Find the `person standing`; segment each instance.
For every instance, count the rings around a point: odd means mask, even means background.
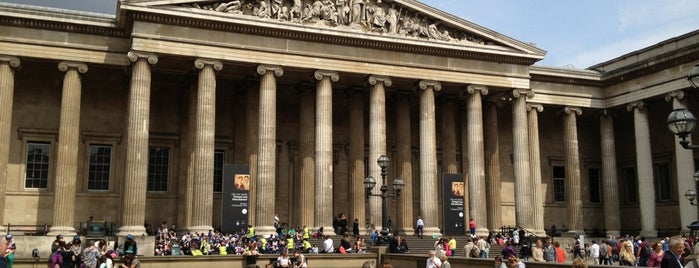
[[[479,258],[487,258],[487,256],[489,249],[489,243],[482,237],[476,237],[477,241],[476,244],[480,251],[479,256]]]
[[[539,262],[545,262],[543,250],[543,244],[541,240],[537,238],[536,243],[532,250],[532,257],[534,261]]]
[[[303,268],[307,268],[307,260],[305,256],[306,255],[301,254],[299,250],[296,250],[294,253],[294,257],[296,258],[294,267]]]
[[[549,236],[546,241],[546,245],[543,248],[543,256],[545,261],[548,262],[556,262],[557,260],[556,251],[555,247],[552,244],[552,240]]]
[[[470,218],[469,223],[469,225],[471,237],[475,237],[476,223],[474,219],[472,218]]]
[[[595,265],[599,265],[600,263],[600,246],[597,244],[595,240],[594,241],[593,239],[592,244],[590,247],[590,256],[594,261]]]
[[[557,262],[560,263],[565,263],[566,259],[565,251],[560,247],[560,243],[559,242],[555,242],[556,258]]]
[[[669,240],[669,244],[668,246],[669,250],[665,253],[661,261],[660,268],[681,268],[683,267],[680,261],[680,257],[685,248],[684,241],[678,237],[674,237]]]
[[[663,246],[661,242],[657,242],[653,244],[652,249],[653,251],[650,256],[647,263],[648,267],[660,267],[661,262],[664,255],[664,252],[662,248]],[[687,257],[685,257],[685,262],[688,262]]]
[[[359,228],[359,221],[356,217],[353,223],[353,235],[356,237],[360,235]]]
[[[246,260],[246,267],[249,268],[254,268],[258,266],[256,264],[259,253],[257,249],[258,248],[254,246],[254,243],[249,243],[247,248],[242,254]]]
[[[416,224],[416,233],[418,237],[422,239],[423,238],[424,222],[419,215]]]
[[[430,250],[429,253],[429,257],[426,262],[426,268],[440,268],[442,264],[441,260],[440,259],[436,257],[436,253],[434,250]]]
[[[442,256],[441,255],[440,260],[442,263],[443,264],[439,267],[442,268],[451,268],[450,263],[449,264],[447,256]]]

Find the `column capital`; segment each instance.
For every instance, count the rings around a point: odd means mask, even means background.
[[[418,84],[419,88],[422,90],[426,90],[427,88],[431,88],[435,91],[440,91],[441,89],[441,83],[437,81],[431,80],[420,80]]]
[[[138,61],[140,59],[145,59],[147,60],[149,64],[156,64],[158,61],[158,57],[156,54],[147,52],[129,51],[127,54],[128,60],[134,63]]]
[[[481,85],[475,85],[471,84],[466,86],[462,92],[464,93],[471,94],[479,93],[484,96],[488,94],[489,92],[489,90],[487,86]]]
[[[527,103],[526,105],[527,111],[532,111],[543,112],[544,108],[542,104],[534,103]]]
[[[223,65],[222,61],[214,59],[198,58],[194,60],[194,64],[195,68],[200,69],[200,70],[204,68],[208,65],[211,65],[214,70],[218,71],[222,70],[223,66]]]
[[[257,66],[257,73],[260,75],[264,75],[268,73],[269,72],[273,72],[275,76],[280,77],[284,74],[283,68],[281,66],[275,65],[268,65],[262,64]]]
[[[567,115],[570,115],[574,113],[578,116],[582,114],[582,109],[579,107],[575,107],[567,106],[563,108],[563,112]]]
[[[604,117],[604,118],[608,117],[612,117],[617,116],[614,114],[616,113],[612,111],[607,109],[601,109],[603,110],[598,110],[597,112],[600,117]]]
[[[681,90],[676,90],[674,91],[673,91],[666,93],[665,97],[665,101],[670,102],[674,101],[673,100],[673,99],[682,100],[685,96],[685,92]]]
[[[61,72],[65,72],[71,69],[75,69],[80,73],[85,73],[88,71],[88,67],[85,63],[79,62],[66,61],[62,61],[58,63],[58,68]]]
[[[314,78],[319,81],[326,77],[328,77],[330,78],[332,82],[336,82],[339,80],[339,76],[338,72],[329,70],[316,70],[314,73]]]
[[[634,109],[643,110],[647,107],[643,101],[634,101],[636,102],[629,103],[627,106],[627,110],[630,112],[634,111]]]
[[[512,97],[517,98],[524,97],[528,99],[532,99],[535,95],[533,91],[524,89],[513,89],[511,92]]]
[[[0,63],[8,63],[10,67],[15,68],[19,67],[21,63],[20,59],[19,58],[14,56],[0,55]]]
[[[392,85],[392,81],[390,77],[384,76],[374,75],[370,75],[367,80],[370,85],[375,85],[378,83],[382,83],[385,85],[383,86],[389,87]]]

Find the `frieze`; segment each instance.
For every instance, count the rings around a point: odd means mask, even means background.
[[[182,7],[203,10],[233,16],[250,16],[265,20],[273,20],[281,22],[362,32],[371,34],[395,36],[449,43],[464,44],[495,45],[494,41],[457,29],[443,25],[440,20],[431,18],[417,11],[407,9],[397,3],[386,4],[379,0],[241,0],[227,1],[204,2],[181,4]]]

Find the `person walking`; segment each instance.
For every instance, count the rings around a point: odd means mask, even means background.
[[[418,216],[418,218],[416,224],[416,232],[417,236],[421,239],[423,238],[424,222],[421,217],[422,216]]]
[[[676,237],[672,237],[674,238],[670,238],[669,245],[668,244],[669,249],[664,255],[661,261],[660,268],[681,268],[683,267],[681,263],[680,258],[685,248],[684,242],[682,238]]]

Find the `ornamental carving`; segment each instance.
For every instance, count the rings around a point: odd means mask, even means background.
[[[307,25],[318,27],[327,27],[373,34],[394,36],[461,44],[469,44],[492,45],[494,42],[458,29],[442,25],[440,20],[434,19],[426,16],[417,11],[407,9],[396,3],[385,4],[380,0],[234,0],[232,1],[219,1],[182,4],[183,7],[194,8],[234,16],[253,16],[260,19]]]

